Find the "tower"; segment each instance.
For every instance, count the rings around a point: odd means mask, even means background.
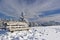
[[[22,11],[21,16],[21,20],[24,21],[24,16]]]

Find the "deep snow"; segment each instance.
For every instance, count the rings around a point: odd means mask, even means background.
[[[16,31],[12,33],[7,31],[1,30],[0,33],[0,40],[60,40],[60,26],[48,26],[46,27],[31,27],[29,31]]]

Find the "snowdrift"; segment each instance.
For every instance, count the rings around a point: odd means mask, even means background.
[[[12,33],[8,31],[0,30],[0,40],[60,40],[60,26],[48,26],[46,27],[30,27],[32,28],[28,31],[16,31]]]

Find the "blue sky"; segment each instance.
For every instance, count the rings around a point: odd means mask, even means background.
[[[21,14],[21,12],[24,12],[24,14],[28,20],[33,21],[44,21],[42,22],[48,21],[52,21],[50,20],[56,21],[60,21],[59,17],[60,19],[60,7],[59,3],[60,5],[60,0],[0,0],[0,18],[13,18],[11,17],[19,18]]]
[[[46,17],[57,14],[60,14],[60,9],[55,9],[57,10],[52,10],[40,12],[43,14],[39,15],[41,17]]]

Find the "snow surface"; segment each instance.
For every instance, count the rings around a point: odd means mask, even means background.
[[[49,26],[45,27],[30,27],[32,28],[28,31],[16,31],[12,33],[7,31],[1,30],[0,33],[0,40],[60,40],[60,26]]]

